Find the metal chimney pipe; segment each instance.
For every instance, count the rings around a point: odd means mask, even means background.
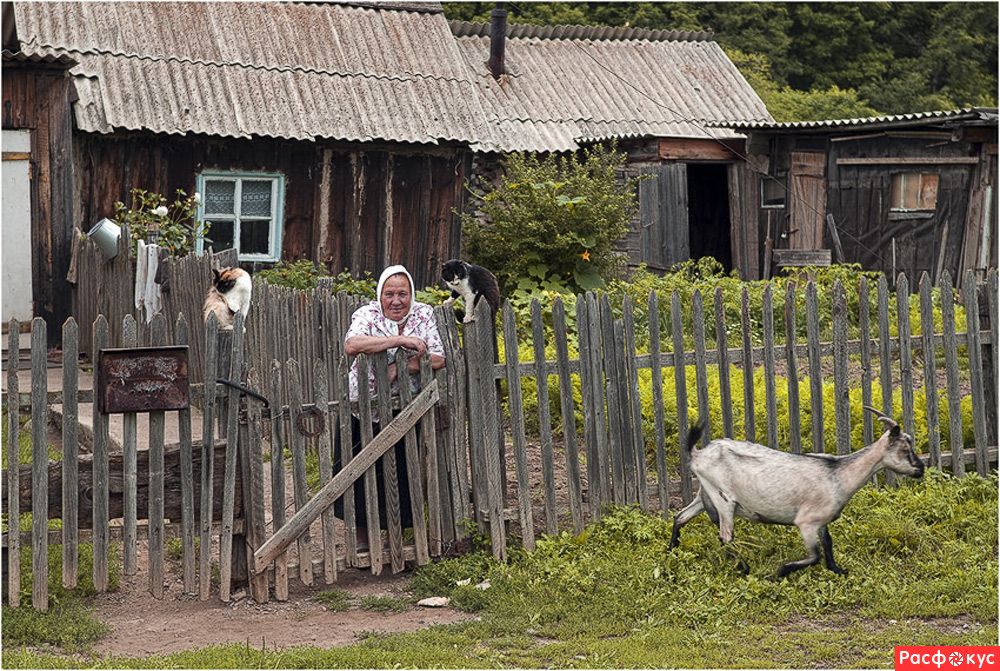
[[[488,66],[492,77],[498,81],[504,72],[505,66],[505,55],[506,21],[507,11],[504,7],[505,2],[497,2],[491,14],[490,56]]]

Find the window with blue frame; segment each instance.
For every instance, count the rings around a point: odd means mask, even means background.
[[[215,252],[235,247],[240,261],[254,261],[275,262],[280,260],[284,185],[284,176],[278,174],[217,172],[206,172],[198,175],[198,190],[202,195],[198,219],[210,223],[206,239],[198,238],[197,253],[202,253],[205,246],[211,246]]]

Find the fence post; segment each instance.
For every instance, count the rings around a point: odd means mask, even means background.
[[[512,437],[518,493],[518,520],[522,536],[522,543],[527,550],[535,549],[533,513],[527,464],[525,429],[521,378],[519,369],[518,340],[513,309],[508,299],[503,306],[503,327],[507,381]]]
[[[565,317],[565,308],[561,298],[557,297],[553,303],[552,312],[554,335],[557,357],[563,433],[565,449],[570,510],[575,534],[582,533],[584,521],[578,450],[574,397],[569,362]],[[583,378],[582,348],[580,352],[581,382]],[[582,333],[578,315],[577,327],[578,333]]]
[[[978,287],[975,272],[970,269],[966,276],[964,288],[964,299],[966,310],[966,325],[970,370],[973,423],[975,442],[975,457],[977,472],[981,477],[987,477],[989,473],[989,466],[987,450],[987,433],[982,358],[982,348],[979,317]]]
[[[850,390],[848,378],[848,322],[846,296],[841,280],[836,280],[832,290],[833,294],[831,302],[833,327],[835,418],[837,442],[837,455],[845,455],[851,453],[851,429]]]
[[[684,341],[681,306],[679,293],[676,289],[671,295],[671,318],[673,349],[673,363],[674,369],[679,451],[680,455],[680,472],[682,500],[685,506],[693,499],[690,464],[690,451],[685,449],[688,438],[689,419],[688,414],[685,364]]]
[[[541,305],[537,298],[531,300],[531,316],[532,338],[541,448],[543,485],[545,493],[544,505],[546,534],[555,535],[558,529],[558,521],[555,497],[554,456],[548,387],[548,374],[546,368],[546,351],[544,339],[544,322]]]
[[[133,575],[137,570],[137,413],[123,413],[123,568],[125,575]],[[138,347],[138,335],[136,319],[130,313],[122,319],[123,347],[130,348]]]
[[[71,317],[63,324],[63,380],[62,465],[63,471],[62,494],[62,526],[63,586],[68,589],[76,588],[78,581],[78,466],[79,449],[78,438],[78,343],[79,329],[76,321]],[[16,442],[9,444],[15,452]],[[17,519],[16,515],[8,519]],[[14,492],[18,491],[15,483]]]
[[[941,275],[939,286],[940,290],[945,361],[947,382],[947,394],[949,414],[949,441],[951,449],[952,471],[955,478],[964,475],[964,462],[961,408],[959,393],[959,384],[956,324],[954,313],[954,295],[951,274],[946,269]]]
[[[100,412],[98,400],[95,396],[93,407],[93,501],[92,514],[93,580],[95,589],[99,592],[106,591],[108,584],[108,538],[109,532],[108,495],[109,421],[108,415]],[[109,325],[104,315],[99,315],[93,326],[93,342],[95,361],[98,352],[109,345]]]
[[[925,401],[928,427],[929,465],[941,469],[941,448],[938,405],[936,351],[934,344],[933,302],[932,298],[930,277],[926,271],[921,276],[919,286],[922,341],[922,352],[924,363]]]
[[[788,413],[790,451],[798,455],[802,450],[800,406],[798,376],[796,309],[795,283],[790,281],[786,283],[784,312],[785,332],[785,354],[787,375]]]
[[[20,520],[19,479],[20,465],[19,442],[20,421],[19,404],[19,383],[18,376],[20,353],[20,323],[13,317],[9,323],[9,337],[7,381],[7,401],[5,409],[8,421],[7,434],[7,485],[8,520]],[[8,573],[7,577],[8,601],[11,607],[16,608],[20,606],[21,573],[20,568],[20,535],[19,524],[9,523],[8,543],[4,550]]]
[[[755,412],[753,350],[751,336],[748,289],[744,286],[741,297],[741,317],[743,365],[744,419],[745,439],[751,442],[756,442],[756,427]],[[680,320],[676,323],[680,328]]]
[[[164,563],[164,448],[165,411],[154,411],[149,414],[149,471],[148,525],[149,531],[148,547],[149,579],[150,591],[155,598],[161,599],[163,595]],[[161,312],[153,316],[151,328],[153,346],[163,346],[166,342],[166,320]]]
[[[203,405],[200,518],[199,595],[200,600],[206,600],[210,597],[211,581],[211,552],[205,549],[211,548],[212,527],[214,514],[214,438],[215,416],[217,408],[217,388],[216,384],[218,360],[218,347],[219,343],[217,317],[211,313],[204,324],[203,334],[205,346],[204,382],[202,403]]]

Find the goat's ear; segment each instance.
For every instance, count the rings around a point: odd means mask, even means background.
[[[901,431],[900,427],[897,423],[891,427],[889,434],[891,438],[896,438],[900,435]]]

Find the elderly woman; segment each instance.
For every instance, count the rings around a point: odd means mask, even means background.
[[[353,357],[363,353],[372,357],[367,375],[372,399],[377,393],[374,369],[374,356],[388,356],[390,381],[394,391],[399,379],[408,381],[414,394],[419,390],[419,362],[424,352],[429,352],[432,369],[437,370],[445,365],[444,351],[431,306],[415,301],[413,279],[403,265],[393,265],[384,270],[378,282],[375,300],[355,311],[345,337],[344,348],[346,354]],[[402,527],[413,527],[404,441],[395,444],[396,465]],[[356,482],[354,494],[358,550],[368,550],[366,505],[362,487]],[[380,528],[386,528],[386,509],[382,465],[380,459],[375,465],[378,491]],[[355,359],[349,374],[350,395],[352,400],[358,399],[358,365]],[[360,424],[356,415],[352,420],[353,454],[360,451]],[[406,374],[396,370],[395,356],[401,346],[408,355]],[[338,440],[334,457],[334,473],[342,468],[341,447]],[[380,430],[381,419],[373,408],[373,434]],[[334,511],[343,519],[343,506],[339,501]]]

